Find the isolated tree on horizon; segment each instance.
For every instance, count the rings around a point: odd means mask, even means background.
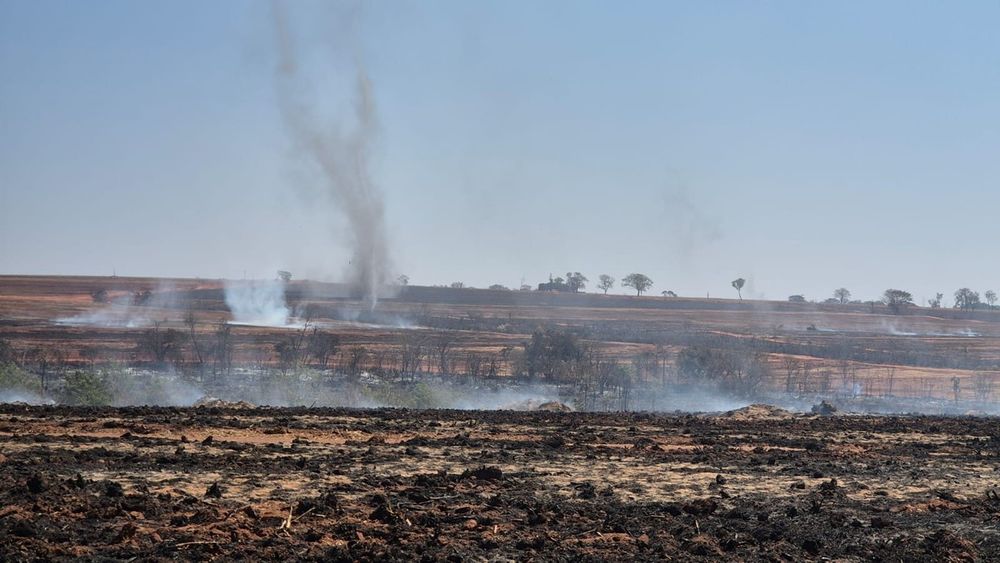
[[[986,301],[991,309],[993,309],[997,301],[997,294],[992,290],[987,290],[984,294],[985,301]]]
[[[980,303],[980,294],[968,288],[961,288],[954,293],[955,301],[954,308],[958,308],[965,310],[975,309]]]
[[[742,302],[742,296],[741,291],[745,284],[746,280],[742,278],[739,278],[731,282],[733,287],[737,290],[739,298]]]
[[[847,289],[843,287],[835,290],[833,295],[835,299],[839,301],[840,304],[845,304],[849,302],[851,297],[851,292]]]
[[[935,297],[928,302],[929,306],[934,309],[940,308],[942,306],[942,302],[944,297],[943,293],[938,292]]]
[[[572,292],[578,292],[585,288],[586,282],[590,281],[586,277],[579,272],[567,272],[566,277],[566,284]]]
[[[598,289],[601,289],[606,296],[608,290],[613,288],[615,283],[615,278],[609,275],[605,274],[601,274],[599,277]]]
[[[669,290],[661,291],[661,295],[665,297],[675,298],[678,295],[673,291]]]
[[[896,289],[888,289],[884,292],[883,299],[883,303],[888,306],[893,313],[899,313],[902,308],[907,305],[913,305],[912,295],[908,292]]]
[[[397,284],[400,286],[407,286],[409,283],[409,278],[406,274],[402,274],[398,276],[397,280]]]
[[[625,287],[631,287],[637,291],[637,296],[639,296],[653,285],[653,281],[645,275],[640,273],[632,273],[622,279],[621,285]]]

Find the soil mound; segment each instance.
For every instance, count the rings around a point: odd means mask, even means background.
[[[205,396],[207,397],[203,397],[193,404],[194,407],[221,408],[226,408],[249,409],[257,408],[257,406],[249,402],[243,401],[232,402],[213,397]]]
[[[794,417],[794,413],[781,408],[765,404],[753,404],[746,407],[726,412],[721,416],[732,419],[739,420],[776,419],[786,419]]]
[[[528,399],[520,401],[501,407],[501,410],[526,411],[561,412],[574,412],[573,408],[566,404],[558,401],[542,401],[535,399]]]

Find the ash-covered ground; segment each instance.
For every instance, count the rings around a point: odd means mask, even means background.
[[[1000,557],[1000,428],[992,418],[805,415],[757,405],[717,415],[671,415],[482,411],[219,408],[85,408],[0,406],[0,560],[70,559],[439,560],[781,560],[988,561]]]

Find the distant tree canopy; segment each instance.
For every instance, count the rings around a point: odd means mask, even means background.
[[[806,299],[803,295],[797,294],[788,297],[788,301],[790,302],[797,303],[806,303]]]
[[[567,278],[558,277],[550,277],[548,282],[538,284],[538,291],[577,292],[584,288],[588,279],[579,272],[567,272]]]
[[[622,279],[622,286],[627,287],[631,287],[637,291],[637,296],[641,295],[653,285],[653,281],[645,275],[640,273],[632,273]]]
[[[954,293],[955,301],[954,308],[959,308],[965,310],[975,309],[981,303],[979,293],[967,288],[961,288]]]
[[[984,294],[984,298],[987,303],[991,309],[994,308],[998,298],[996,293],[992,290],[987,290]]]
[[[291,272],[283,270],[277,270],[277,278],[286,283],[292,280],[292,276]]]
[[[674,291],[668,290],[660,292],[664,297],[668,297],[672,298],[677,297],[677,295]]]
[[[571,292],[578,292],[585,288],[586,283],[589,281],[586,277],[579,272],[567,272],[566,284]]]
[[[841,304],[845,304],[849,302],[851,298],[851,292],[847,289],[842,287],[835,290],[833,294],[833,298],[837,300]]]
[[[599,282],[597,287],[602,290],[604,294],[607,294],[608,290],[613,288],[615,283],[615,278],[609,275],[605,274],[601,274],[599,277]]]
[[[913,299],[911,294],[905,291],[896,289],[888,289],[884,292],[882,302],[889,307],[893,313],[899,313],[906,305],[913,305]]]
[[[524,364],[525,369],[529,377],[540,376],[550,378],[559,376],[584,358],[585,352],[584,348],[575,335],[565,330],[547,329],[533,332],[530,342],[525,343]]]
[[[742,278],[739,278],[731,282],[731,285],[737,290],[738,294],[740,300],[742,300],[742,296],[741,291],[745,284],[746,280]]]
[[[509,288],[501,284],[494,284],[489,286],[489,290],[509,291]]]
[[[462,282],[452,282],[450,285],[451,288],[456,289],[464,288],[465,284]]]
[[[401,286],[406,286],[408,285],[410,280],[408,276],[404,274],[402,274],[398,276],[397,280],[397,284]]]
[[[936,294],[935,298],[929,300],[928,305],[932,308],[936,309],[941,307],[944,296],[944,294],[940,292]]]

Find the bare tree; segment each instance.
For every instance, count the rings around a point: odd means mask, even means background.
[[[197,338],[197,320],[195,316],[193,308],[189,307],[186,313],[184,321],[189,331],[189,338],[194,349],[198,363],[199,371],[203,371],[205,363],[201,348]]]
[[[233,359],[233,349],[234,347],[231,335],[231,326],[225,322],[220,322],[214,334],[215,339],[212,347],[213,365],[213,372],[216,376],[221,372],[228,374],[231,370]]]
[[[742,278],[739,278],[731,282],[732,286],[737,290],[739,298],[742,302],[742,296],[741,291],[745,284],[746,280]]]
[[[602,290],[605,295],[607,294],[608,290],[613,288],[616,280],[612,276],[605,274],[601,274],[599,277],[599,282],[597,287]]]
[[[985,402],[989,401],[993,393],[994,385],[994,374],[982,372],[975,374],[973,381],[974,393],[977,401],[981,402]]]
[[[423,360],[425,343],[423,338],[412,333],[408,332],[404,332],[400,340],[400,364],[401,374],[413,377],[420,371]]]
[[[178,360],[180,353],[180,344],[183,334],[174,329],[162,329],[162,322],[153,322],[153,327],[145,331],[139,335],[138,348],[140,352],[149,356],[155,364],[161,366],[170,361]]]
[[[885,396],[892,396],[893,392],[894,385],[896,377],[896,369],[893,365],[886,368],[885,380],[886,384],[885,389]]]
[[[451,373],[451,367],[449,359],[449,352],[455,340],[454,336],[449,333],[445,332],[438,335],[435,345],[438,366],[438,370],[441,375],[445,375]]]
[[[309,336],[306,353],[318,364],[319,369],[326,369],[329,362],[329,358],[335,354],[340,342],[339,335],[322,332],[317,328],[313,328],[312,332]]]
[[[306,351],[306,336],[309,326],[307,321],[301,330],[286,338],[274,344],[274,348],[278,357],[279,367],[283,375],[290,370],[295,370],[301,365],[303,356]]]
[[[361,372],[362,365],[365,363],[368,358],[369,354],[368,350],[363,346],[353,346],[348,352],[348,363],[347,361],[349,375],[358,376]]]
[[[647,290],[653,285],[653,281],[645,275],[640,273],[632,273],[622,279],[621,286],[630,287],[636,290],[638,296]]]
[[[832,296],[841,304],[845,304],[849,302],[851,297],[851,292],[847,289],[842,287],[835,290]]]
[[[782,361],[786,371],[785,384],[785,392],[788,394],[792,394],[795,390],[799,375],[802,369],[802,362],[793,356],[784,356]]]
[[[928,304],[931,308],[936,309],[941,307],[944,296],[944,293],[936,293],[936,297],[928,301]]]

